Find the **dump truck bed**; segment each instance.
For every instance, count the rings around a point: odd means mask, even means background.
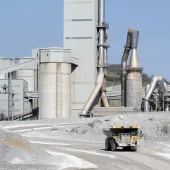
[[[119,133],[130,133],[128,132],[134,133],[138,132],[138,126],[134,126],[126,127],[121,126],[119,127],[111,127],[108,129],[103,129],[104,134],[108,137],[116,135]]]

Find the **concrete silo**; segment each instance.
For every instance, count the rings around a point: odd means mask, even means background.
[[[49,118],[49,119],[62,118],[69,118],[71,115],[71,66],[73,61],[71,57],[71,50],[59,48],[49,48],[47,49],[40,49],[39,54],[39,58],[40,62],[39,67],[39,107],[40,119],[44,119]]]

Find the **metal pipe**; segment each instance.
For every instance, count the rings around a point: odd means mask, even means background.
[[[151,84],[147,84],[145,88],[145,97],[149,89],[150,85]]]
[[[81,115],[87,115],[90,109],[90,108],[99,92],[102,86],[103,79],[104,77],[104,73],[102,72],[101,71],[98,75],[96,85],[88,100],[85,105],[82,111]]]
[[[128,29],[126,44],[124,48],[124,51],[121,62],[121,106],[124,106],[125,108],[126,104],[126,73],[127,75],[126,70],[127,62],[130,51],[131,43],[131,37],[132,33],[136,31],[137,30],[132,29]]]
[[[149,101],[157,85],[158,81],[162,81],[160,80],[164,79],[160,76],[152,76],[150,85],[146,95],[144,99],[145,100],[144,103],[144,112],[149,112]]]
[[[84,107],[80,115],[87,115],[89,111],[89,110],[93,103],[96,97],[100,91],[101,89],[104,77],[103,66],[104,51],[105,43],[105,29],[104,25],[105,17],[105,0],[99,0],[99,5],[98,3],[99,9],[98,17],[99,19],[98,23],[99,33],[99,45],[98,43],[99,49],[99,66],[98,75],[95,88],[94,89],[91,94]]]
[[[105,38],[105,28],[103,26],[105,18],[105,0],[99,0],[99,72],[102,71],[103,71],[103,62],[104,54]]]
[[[107,49],[108,51],[107,47],[108,49],[107,44],[107,35],[108,37],[107,28],[105,31],[105,43],[106,45],[104,49],[103,63],[104,67],[104,77],[102,87],[102,92],[101,97],[105,108],[106,107],[110,107],[106,94],[106,93],[107,79],[106,81],[107,77],[107,72],[108,62],[108,58]]]
[[[104,107],[110,107],[109,103],[107,99],[106,92],[106,76],[104,71],[104,76],[102,86],[102,88],[101,92],[102,91],[101,96],[102,102],[103,100]]]

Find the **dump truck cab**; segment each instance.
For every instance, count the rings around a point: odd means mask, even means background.
[[[125,149],[136,151],[137,149],[137,141],[141,138],[142,134],[141,130],[140,132],[138,126],[131,126],[129,127],[119,126],[117,127],[111,127],[108,129],[103,129],[104,134],[108,137],[106,138],[105,143],[105,149],[108,151],[114,151],[118,149]]]

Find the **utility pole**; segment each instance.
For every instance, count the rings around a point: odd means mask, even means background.
[[[8,120],[12,120],[13,122],[13,101],[12,86],[12,74],[10,71],[8,74]]]

